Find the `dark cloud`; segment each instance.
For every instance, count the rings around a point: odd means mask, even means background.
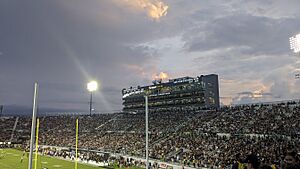
[[[190,32],[187,33],[188,42],[186,44],[187,49],[190,51],[196,51],[211,50],[217,48],[221,48],[241,46],[246,47],[241,51],[245,54],[251,55],[272,54],[283,54],[289,52],[289,47],[288,38],[296,32],[300,26],[298,18],[284,19],[276,19],[258,16],[254,16],[249,14],[233,14],[230,16],[215,19],[192,32],[200,32],[200,34],[190,34]]]
[[[235,104],[246,104],[253,103],[266,102],[271,101],[275,99],[280,98],[280,96],[276,96],[272,93],[260,91],[255,92],[245,91],[243,92],[237,93],[237,96],[233,98],[234,105]]]
[[[33,92],[33,83],[37,80],[40,84],[39,100],[40,109],[55,110],[88,110],[88,104],[89,94],[86,89],[86,82],[91,79],[97,79],[100,83],[100,90],[94,94],[95,109],[101,111],[118,110],[122,108],[121,88],[147,84],[151,83],[151,75],[162,71],[171,74],[193,76],[208,73],[218,73],[222,79],[231,79],[235,82],[259,82],[268,87],[270,93],[285,97],[296,97],[295,87],[298,83],[287,78],[282,82],[282,77],[290,77],[287,73],[297,66],[293,64],[298,58],[289,57],[288,37],[297,32],[299,27],[298,0],[290,3],[281,3],[277,1],[262,2],[258,1],[244,2],[236,0],[222,1],[165,0],[169,7],[167,16],[155,21],[149,18],[146,12],[132,8],[117,0],[91,0],[87,1],[77,0],[70,1],[56,0],[39,1],[29,0],[1,0],[0,5],[0,79],[1,83],[0,92],[0,104],[31,107]],[[221,90],[222,95],[234,95],[239,92],[259,90],[250,85],[236,86],[240,84],[230,83]],[[227,90],[234,87],[235,91]]]
[[[258,92],[248,92],[250,91],[246,92],[247,91],[238,93],[236,94],[240,95],[248,95],[252,96],[255,95],[268,96],[272,96],[272,93],[268,93]]]
[[[66,108],[81,108],[84,100],[89,98],[86,89],[86,82],[91,79],[96,79],[101,81],[101,95],[102,100],[111,103],[112,109],[121,109],[121,89],[128,86],[135,79],[125,80],[124,76],[131,77],[133,72],[124,68],[123,64],[140,64],[152,58],[143,48],[133,48],[129,45],[154,35],[155,31],[151,31],[152,27],[145,23],[150,23],[154,25],[158,23],[135,16],[135,19],[127,19],[134,14],[128,13],[124,14],[125,11],[110,1],[93,1],[85,2],[83,6],[81,1],[73,1],[71,3],[64,1],[19,1],[0,1],[0,18],[1,22],[0,35],[0,46],[1,56],[0,68],[2,73],[1,80],[1,91],[0,100],[5,104],[19,104],[30,107],[32,101],[33,89],[33,83],[37,80],[40,84],[40,91],[39,95],[41,107]],[[100,110],[104,109],[103,103],[99,101],[95,106]],[[140,21],[143,25],[137,26]],[[95,101],[96,99],[101,96],[95,96]],[[133,76],[138,79],[138,75]]]

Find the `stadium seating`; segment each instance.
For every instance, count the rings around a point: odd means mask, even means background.
[[[245,105],[230,107],[224,107],[218,111],[212,110],[189,112],[176,111],[172,112],[150,112],[149,116],[150,146],[149,158],[181,164],[192,167],[225,166],[231,165],[237,161],[237,154],[240,159],[245,159],[248,154],[253,153],[258,154],[262,162],[271,165],[279,162],[286,150],[298,148],[298,143],[300,131],[300,106],[299,102],[290,102],[286,103],[276,104]],[[125,154],[139,157],[143,157],[145,153],[145,113],[116,113],[114,114],[102,114],[90,116],[52,116],[40,117],[40,131],[39,144],[66,147],[74,147],[75,143],[75,120],[79,118],[79,147],[82,148]],[[20,117],[12,141],[18,143],[27,144],[30,137],[30,133],[31,121],[29,117]],[[0,117],[0,141],[10,141],[11,133],[16,117]]]

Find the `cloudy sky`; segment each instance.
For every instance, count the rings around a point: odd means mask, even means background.
[[[86,89],[86,83],[92,79],[98,80],[101,84],[100,90],[94,94],[94,104],[96,111],[110,112],[122,109],[121,89],[132,86],[151,84],[151,79],[161,72],[165,72],[172,78],[214,73],[219,74],[221,99],[222,104],[257,102],[300,98],[300,80],[295,79],[295,74],[300,72],[300,57],[290,51],[289,46],[289,37],[300,32],[300,0],[254,0],[250,1],[242,0],[120,0],[48,0],[41,1],[28,0],[0,0],[0,104],[5,105],[8,110],[13,108],[20,110],[26,107],[30,108],[32,102],[34,81],[38,81],[40,85],[39,94],[39,108],[47,111],[77,110],[88,111],[89,94]]]

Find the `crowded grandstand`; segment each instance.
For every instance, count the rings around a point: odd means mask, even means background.
[[[261,166],[277,168],[297,167],[299,153],[300,119],[300,101],[288,101],[290,102],[231,106],[215,109],[191,111],[167,111],[161,112],[149,111],[149,131],[150,135],[149,154],[152,163],[151,168],[163,167],[159,164],[182,166],[193,168],[232,168],[246,166],[249,162],[256,167]],[[145,113],[127,113],[123,112],[110,114],[95,114],[91,116],[80,115],[50,116],[40,116],[39,150],[41,154],[71,159],[74,152],[75,138],[75,121],[79,118],[79,158],[83,161],[89,161],[93,163],[106,163],[117,160],[119,165],[145,167],[143,159],[145,155]],[[24,149],[28,148],[30,136],[31,117],[0,117],[0,142],[18,146]],[[292,162],[288,161],[287,156],[292,158]]]

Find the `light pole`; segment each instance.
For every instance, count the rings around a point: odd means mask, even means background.
[[[36,120],[37,104],[38,92],[38,88],[39,86],[37,82],[34,85],[34,90],[33,105],[32,122],[31,132],[30,147],[30,152],[29,156],[28,169],[32,169],[32,163],[33,153],[34,141],[36,125]]]
[[[290,49],[293,50],[294,53],[299,54],[300,57],[300,33],[296,35],[289,38],[290,44]],[[300,79],[300,74],[295,74],[295,79]]]
[[[91,82],[87,83],[87,89],[90,93],[90,102],[89,102],[90,104],[89,111],[91,117],[92,107],[92,93],[98,89],[98,83],[95,81],[89,81]]]
[[[148,112],[149,114],[148,110],[149,112],[148,105],[148,95],[145,95],[145,120],[146,118],[145,122],[146,122],[145,126],[146,130],[145,128],[146,132],[145,130],[146,136],[146,169],[149,169],[149,153],[147,152],[149,152],[148,148],[149,149],[148,145],[149,143],[148,124],[149,124],[148,117]]]

